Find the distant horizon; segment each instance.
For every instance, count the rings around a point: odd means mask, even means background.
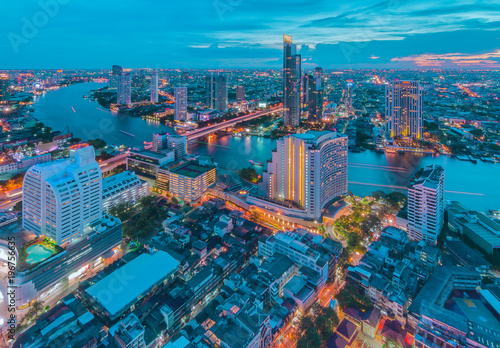
[[[431,68],[433,67],[425,68],[326,68],[321,66],[317,66],[322,68],[325,71],[339,71],[343,72],[354,71],[420,71],[424,72],[433,71],[465,71],[470,72],[474,71],[483,72],[496,72],[500,71],[500,68]],[[129,67],[121,66],[127,70],[140,70],[163,71],[175,71],[173,70],[187,71],[191,70],[196,71],[207,71],[215,70],[223,72],[226,71],[242,70],[257,71],[281,71],[282,67],[271,68],[273,67],[263,68],[256,67],[248,68],[239,67],[215,69],[211,68],[160,68],[138,67]],[[59,70],[68,71],[74,70],[75,71],[81,70],[88,71],[96,71],[111,70],[111,68],[63,68],[38,68],[4,69],[0,69],[0,72],[33,71],[43,71],[45,70],[50,71],[54,70],[55,71]],[[307,68],[302,68],[302,70],[309,70],[313,71],[315,67],[311,67]]]

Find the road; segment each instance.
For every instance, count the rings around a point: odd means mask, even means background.
[[[198,138],[215,132],[222,129],[233,126],[237,123],[251,120],[259,117],[268,115],[272,113],[279,112],[283,110],[282,106],[277,107],[262,111],[259,111],[255,113],[242,116],[229,120],[209,126],[205,127],[186,133],[185,135],[188,141],[193,140]]]

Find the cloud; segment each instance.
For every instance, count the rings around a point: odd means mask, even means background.
[[[468,54],[458,53],[436,54],[428,54],[414,55],[406,57],[400,57],[392,58],[391,61],[398,62],[411,62],[420,67],[448,67],[452,66],[466,68],[464,67],[485,68],[496,68],[500,67],[500,50],[495,50],[497,51],[481,54]]]

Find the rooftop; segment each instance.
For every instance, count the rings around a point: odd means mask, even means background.
[[[190,161],[188,162],[183,164],[169,171],[173,174],[194,178],[199,176],[215,168],[215,166],[203,166],[198,164],[197,161]]]
[[[179,262],[167,253],[162,251],[158,251],[153,254],[142,254],[85,290],[85,292],[95,299],[101,305],[112,315],[117,313],[147,291],[154,285],[166,277],[179,266]],[[120,284],[124,286],[115,285]]]

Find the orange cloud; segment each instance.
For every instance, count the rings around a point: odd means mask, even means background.
[[[411,62],[420,67],[439,67],[448,64],[452,64],[463,67],[470,66],[493,67],[500,67],[500,62],[491,58],[500,58],[500,49],[489,53],[479,54],[447,53],[448,54],[428,54],[414,55],[406,57],[400,57],[392,58],[391,61],[402,62]]]

